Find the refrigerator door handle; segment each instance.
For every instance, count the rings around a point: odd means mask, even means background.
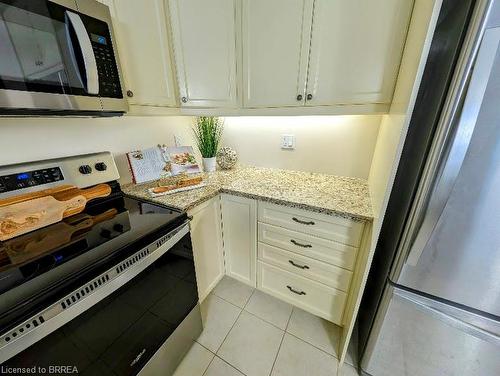
[[[470,42],[467,46],[468,54],[464,55],[465,62],[460,63],[461,67],[452,85],[452,94],[445,107],[430,154],[429,161],[425,168],[422,179],[423,183],[418,190],[414,206],[410,215],[410,222],[404,233],[402,245],[406,249],[404,263],[415,267],[447,203],[463,163],[474,130],[500,41],[500,28],[493,28],[484,31],[484,37],[480,38],[483,33],[477,33],[475,43]]]
[[[463,319],[466,317],[475,317],[476,315],[472,313],[463,311],[458,308],[449,306],[443,303],[420,296],[416,296],[410,292],[399,289],[395,289],[394,294],[414,305],[418,309],[435,318],[463,332],[482,340],[486,341],[500,347],[500,335],[479,327]],[[499,324],[491,320],[490,324],[494,326]],[[487,320],[481,315],[480,320]]]

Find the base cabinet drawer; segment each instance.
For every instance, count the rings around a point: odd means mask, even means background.
[[[258,210],[258,221],[313,235],[355,247],[359,246],[364,226],[363,222],[356,222],[345,218],[328,215],[295,208],[288,207],[259,201]]]
[[[258,243],[258,257],[261,261],[281,268],[298,275],[323,283],[329,286],[340,290],[346,292],[348,291],[350,282],[352,275],[350,271],[288,251],[260,242]]]
[[[258,241],[312,258],[321,261],[344,268],[353,271],[356,259],[357,248],[352,247],[329,240],[324,239],[271,225],[260,223],[258,225]]]
[[[347,294],[341,291],[302,277],[258,260],[257,288],[267,293],[332,322],[338,325],[342,325],[342,317],[347,296]]]

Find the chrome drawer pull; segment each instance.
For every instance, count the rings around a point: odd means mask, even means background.
[[[306,295],[306,292],[302,291],[300,291],[296,290],[289,285],[287,285],[287,288],[292,292],[298,295]]]
[[[289,260],[289,263],[298,268],[303,269],[310,269],[309,266],[305,265],[301,265],[297,264],[292,260]]]
[[[303,244],[299,243],[293,239],[291,239],[290,242],[297,246],[299,246],[305,248],[312,248],[312,245],[308,244]]]
[[[305,225],[315,225],[315,222],[311,221],[304,221],[299,219],[295,217],[293,217],[292,220],[298,223]]]

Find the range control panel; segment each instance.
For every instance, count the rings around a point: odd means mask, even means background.
[[[79,188],[84,188],[98,184],[110,182],[119,179],[119,174],[113,156],[107,152],[70,157],[25,163],[0,167],[0,199],[21,194],[28,193],[51,188],[61,185],[73,185]]]
[[[14,174],[0,176],[0,193],[13,191],[17,190],[56,182],[64,180],[64,177],[60,168],[58,167],[30,171],[26,171]]]

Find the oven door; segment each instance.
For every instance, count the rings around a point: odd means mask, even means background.
[[[170,375],[202,330],[189,228],[187,223],[151,245],[139,250],[102,271],[91,280],[82,280],[72,292],[45,306],[37,313],[0,336],[0,361],[4,370],[17,368],[36,369],[37,373],[58,374],[75,373],[92,376],[105,375],[135,375],[140,372],[147,374],[148,368],[161,369],[164,375]]]
[[[106,22],[77,12],[76,2],[69,0],[48,1],[44,0],[0,0],[0,88],[0,106],[2,113],[15,113],[32,110],[45,111],[91,111],[97,113],[102,112],[101,96],[114,98],[122,104],[123,100],[119,73],[112,44],[111,33]],[[107,10],[106,6],[98,4],[98,8]],[[125,111],[122,105],[117,111]]]

